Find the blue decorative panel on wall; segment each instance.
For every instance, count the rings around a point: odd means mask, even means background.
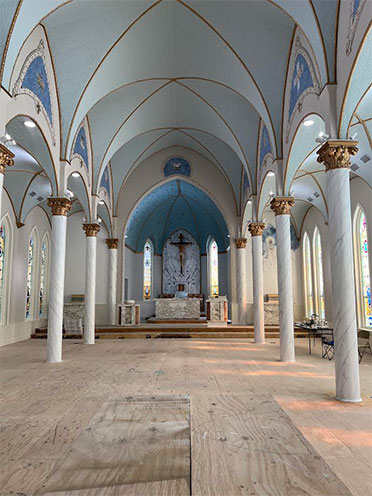
[[[108,194],[110,195],[110,175],[109,166],[106,166],[106,167],[101,179],[100,186],[101,187],[105,188]]]
[[[297,56],[295,64],[295,68],[293,73],[291,85],[290,101],[289,110],[289,118],[291,117],[294,109],[298,100],[301,95],[305,90],[314,86],[309,66],[304,56],[300,52]]]
[[[190,177],[191,173],[191,169],[190,164],[184,159],[179,157],[176,157],[169,159],[166,163],[164,167],[164,174],[166,177],[177,174],[178,175],[183,175],[187,177]]]
[[[30,64],[24,77],[22,83],[21,87],[27,89],[37,96],[43,105],[51,123],[52,123],[52,113],[50,93],[46,70],[42,56],[37,56]]]
[[[262,237],[263,251],[263,255],[265,256],[267,252],[267,240],[269,237],[272,241],[273,239],[273,243],[276,247],[276,228],[271,224],[267,224],[266,228],[264,229]],[[295,251],[299,248],[300,244],[298,239],[297,238],[294,226],[293,227],[292,221],[290,225],[291,245],[291,251]]]
[[[260,165],[262,165],[263,160],[267,153],[272,153],[271,145],[268,131],[266,127],[267,126],[263,126],[260,143]]]
[[[244,169],[243,180],[243,194],[249,187],[249,181],[248,176],[245,170]]]
[[[76,140],[73,152],[75,155],[75,153],[81,156],[83,159],[87,168],[89,169],[88,152],[86,135],[84,127],[82,126],[79,131]],[[101,180],[101,184],[102,186],[102,182]]]

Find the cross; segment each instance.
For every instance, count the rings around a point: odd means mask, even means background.
[[[171,242],[170,244],[178,247],[179,251],[180,261],[181,270],[180,271],[182,275],[183,273],[184,251],[184,248],[187,246],[192,244],[192,243],[184,241],[184,237],[182,233],[180,233],[178,242]]]

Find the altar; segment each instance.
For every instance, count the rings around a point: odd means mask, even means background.
[[[156,314],[156,320],[181,320],[200,319],[200,306],[202,298],[184,298],[175,297],[171,298],[155,298]]]

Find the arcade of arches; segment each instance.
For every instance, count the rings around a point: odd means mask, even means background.
[[[371,290],[372,264],[372,0],[0,0],[0,356],[2,463],[0,494],[267,495],[366,495],[372,486],[371,378],[372,310]],[[310,320],[318,332],[297,327]],[[142,337],[177,337],[181,339],[146,340]]]

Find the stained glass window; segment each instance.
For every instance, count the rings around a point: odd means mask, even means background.
[[[209,261],[210,283],[210,293],[213,298],[219,295],[219,285],[218,262],[218,246],[215,240],[212,240],[209,247]]]
[[[32,285],[33,281],[34,263],[34,254],[35,242],[34,237],[32,234],[29,241],[28,253],[27,268],[26,296],[26,319],[30,319],[32,311]]]
[[[361,290],[362,302],[363,318],[365,326],[372,327],[372,312],[371,289],[370,281],[369,262],[368,242],[367,233],[367,220],[363,211],[361,209],[359,217],[359,246]]]
[[[144,264],[143,268],[144,272],[144,300],[148,300],[151,298],[152,286],[152,261],[153,255],[152,250],[152,246],[150,242],[146,241],[144,248],[144,260],[143,264]]]
[[[310,242],[307,233],[305,233],[303,241],[304,245],[303,244],[304,256],[304,270],[305,290],[306,312],[307,317],[310,317],[314,312],[313,284],[312,283],[312,270],[311,257]]]
[[[324,290],[323,267],[322,257],[321,238],[319,230],[316,228],[314,235],[314,247],[315,263],[316,271],[317,293],[317,311],[321,319],[325,319],[325,307]]]
[[[48,254],[48,242],[46,238],[44,238],[41,248],[40,272],[40,278],[39,301],[39,316],[41,317],[45,314],[46,298],[47,274]]]
[[[3,322],[4,307],[4,303],[5,297],[4,299],[5,283],[5,269],[7,246],[7,235],[6,228],[3,223],[0,227],[0,322]]]

